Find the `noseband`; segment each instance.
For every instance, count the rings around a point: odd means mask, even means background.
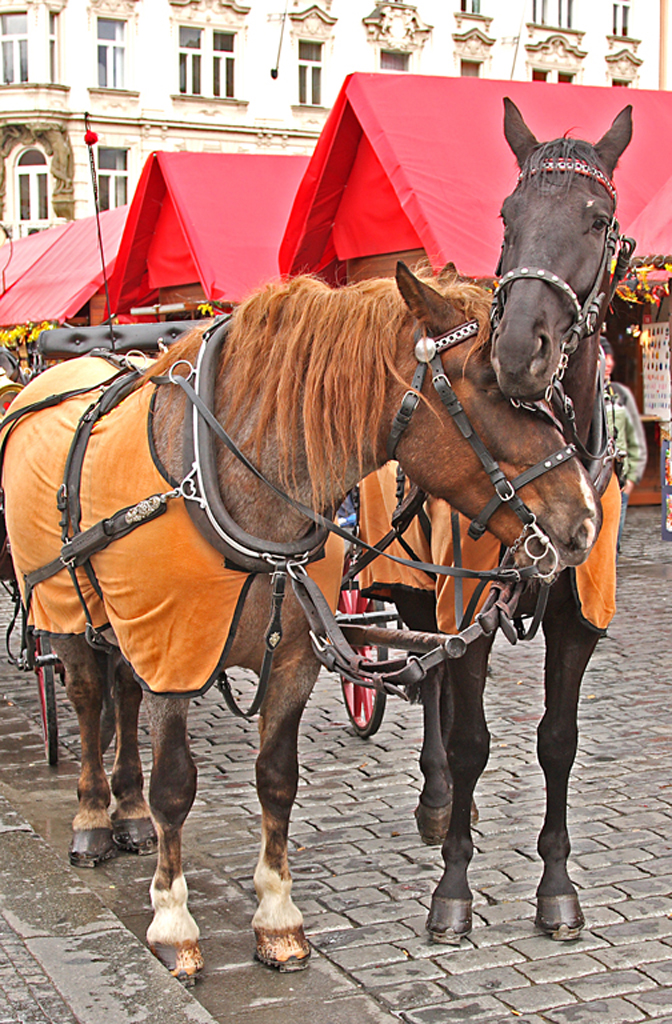
[[[514,268],[502,276],[495,288],[491,310],[491,327],[493,331],[498,327],[504,314],[508,288],[516,281],[542,281],[558,291],[567,299],[572,311],[572,323],[561,338],[559,363],[553,374],[545,395],[547,401],[551,400],[554,382],[562,380],[571,354],[576,350],[581,340],[591,336],[597,330],[605,305],[605,291],[600,291],[605,274],[610,271],[614,256],[618,250],[615,268],[610,277],[607,305],[611,301],[617,286],[625,275],[636,243],[632,238],[622,236],[614,213],[608,228],[600,262],[593,284],[583,304],[569,283],[548,269],[528,266]],[[605,189],[615,205],[617,196],[613,183],[600,169],[582,160],[573,158],[547,158],[539,166],[519,175],[517,188],[525,177],[554,172],[575,173],[595,181]],[[501,272],[504,250],[503,244],[496,275]]]
[[[553,557],[554,565],[548,576],[552,576],[557,568],[559,557],[551,541],[538,525],[534,514],[517,494],[523,486],[573,457],[578,451],[571,442],[510,481],[474,430],[446,374],[440,357],[442,352],[478,334],[481,325],[473,319],[437,338],[426,336],[416,329],[415,357],[419,361],[410,388],[405,394],[393,422],[387,444],[388,459],[394,458],[397,446],[418,405],[428,366],[432,369],[432,382],[440,399],[463,436],[468,442],[479,459],[493,486],[495,494],[469,525],[468,535],[477,541],[484,533],[489,519],[503,505],[507,505],[519,518],[523,524],[523,530],[514,547],[515,551],[521,546],[536,565],[549,552]],[[531,410],[550,420],[562,431],[561,427],[547,411],[535,407]],[[532,553],[535,540],[540,545],[541,553]]]

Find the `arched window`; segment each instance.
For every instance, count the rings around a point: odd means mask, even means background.
[[[49,220],[48,197],[48,172],[47,161],[43,153],[36,149],[29,149],[20,156],[17,163],[19,221],[45,221]]]

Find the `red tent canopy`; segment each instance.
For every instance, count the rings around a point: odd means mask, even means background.
[[[270,278],[278,276],[278,250],[291,204],[309,158],[291,155],[174,153],[153,153],[146,162],[133,199],[109,292],[113,311],[120,314],[154,299],[158,288],[200,282],[207,298],[236,302]]]
[[[627,232],[637,239],[636,257],[649,261],[660,260],[661,256],[667,262],[672,262],[672,177],[670,177],[640,212],[630,225]]]
[[[508,96],[517,104],[531,130],[541,142],[569,134],[595,143],[626,104],[633,104],[634,134],[614,176],[619,193],[618,216],[626,231],[652,195],[667,181],[671,169],[665,140],[672,121],[672,93],[479,79],[357,73],[347,78],[322,133],[296,197],[279,254],[282,273],[317,272],[334,261],[423,247],[436,270],[451,259],[462,273],[478,276],[493,274],[503,236],[498,218],[501,202],[515,187],[518,166],[503,136],[503,97]]]
[[[0,324],[6,325],[49,320],[62,322],[77,312],[102,286],[103,279],[95,216],[57,226],[13,242],[4,244],[0,252]],[[128,208],[124,207],[101,213],[100,220],[106,271],[109,275],[114,263]]]

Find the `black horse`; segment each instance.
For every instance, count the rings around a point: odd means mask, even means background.
[[[572,404],[564,403],[581,444],[588,445],[598,383],[599,329],[609,301],[610,268],[618,237],[612,174],[632,135],[631,106],[624,109],[597,144],[565,138],[542,144],[532,135],[516,106],[506,98],[504,132],[521,170],[518,185],[501,207],[505,231],[499,272],[501,276],[493,307],[492,363],[503,393],[515,402],[533,402],[563,391]],[[425,782],[417,815],[420,832],[431,843],[448,828],[443,845],[444,873],[434,894],[426,928],[436,942],[456,943],[470,931],[472,895],[466,877],[473,850],[471,827],[474,788],[489,758],[489,735],[482,706],[491,637],[470,645],[467,655],[443,668],[444,680],[429,680],[425,688],[425,738],[421,760]],[[577,708],[581,679],[602,632],[584,618],[577,602],[574,569],[565,569],[552,584],[543,621],[545,640],[545,712],[538,728],[538,756],[546,781],[546,815],[537,846],[545,868],[537,892],[537,926],[558,940],[576,938],[585,923],[577,895],[566,869],[570,846],[567,824],[567,786],[577,747]],[[426,594],[414,608],[407,599],[399,610],[411,628],[432,628],[432,609]]]

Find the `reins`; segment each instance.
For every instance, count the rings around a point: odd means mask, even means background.
[[[219,684],[229,706],[238,716],[251,717],[263,703],[275,651],[282,638],[282,607],[288,579],[309,623],[313,649],[319,662],[354,682],[404,694],[401,688],[422,680],[428,669],[449,657],[461,657],[468,643],[497,627],[491,623],[506,615],[502,604],[497,611],[497,597],[488,603],[487,616],[424,653],[373,664],[352,649],[320,590],[306,572],[306,564],[321,556],[329,531],[365,551],[429,573],[490,582],[514,589],[524,580],[551,576],[558,564],[555,549],[517,492],[522,486],[576,454],[571,443],[510,481],[476,434],[443,368],[439,354],[475,335],[479,324],[472,320],[437,339],[416,335],[415,354],[419,364],[392,425],[388,449],[392,454],[412,418],[429,367],[440,400],[479,459],[496,492],[472,524],[473,536],[481,536],[491,515],[505,503],[520,517],[523,528],[514,549],[524,548],[532,564],[519,568],[507,563],[494,570],[475,570],[399,558],[361,540],[277,487],[243,453],[214,415],[216,366],[229,329],[230,317],[217,319],[204,334],[195,367],[183,360],[174,364],[166,377],[150,378],[155,385],[179,386],[188,400],[184,423],[184,474],[181,483],[168,493],[152,495],[83,531],[80,524],[79,485],[88,441],[95,423],[123,400],[139,379],[137,369],[116,375],[84,413],[75,431],[58,500],[61,513],[62,549],[58,558],[26,576],[27,603],[34,586],[67,568],[85,611],[87,639],[95,646],[108,645],[100,631],[94,628],[75,571],[82,565],[97,593],[101,593],[90,558],[116,539],[166,511],[168,499],[182,497],[197,528],[213,546],[224,554],[228,567],[272,576],[271,612],[257,691],[248,710],[239,708],[224,673]],[[250,473],[286,504],[314,524],[304,536],[287,544],[259,539],[243,531],[226,512],[218,485],[214,440],[216,436]],[[56,402],[56,398],[22,408],[11,422]],[[537,565],[550,553],[555,559],[551,572],[542,577]],[[70,392],[58,397],[62,400],[83,392]]]
[[[287,576],[311,627],[310,634],[314,652],[322,664],[358,684],[383,686],[391,693],[422,678],[428,669],[445,658],[449,641],[457,640],[450,650],[463,650],[461,638],[449,637],[445,644],[422,656],[371,664],[353,651],[319,589],[304,568],[321,551],[328,530],[376,558],[381,554],[394,562],[429,573],[506,584],[553,576],[559,560],[549,538],[539,529],[534,516],[517,494],[517,489],[576,454],[571,443],[510,482],[476,434],[445,373],[439,353],[476,335],[479,323],[471,321],[438,338],[416,337],[415,354],[419,365],[392,424],[387,449],[392,456],[418,405],[427,370],[431,365],[434,388],[465,439],[469,442],[494,486],[495,494],[472,524],[476,537],[482,534],[491,515],[506,502],[519,517],[524,526],[517,544],[524,547],[531,564],[525,567],[504,566],[493,570],[474,570],[401,558],[368,544],[294,498],[270,481],[245,455],[214,415],[214,372],[231,320],[222,317],[205,332],[196,366],[186,363],[187,374],[176,373],[177,363],[166,377],[152,379],[155,384],[173,384],[182,390],[193,408],[185,417],[185,476],[178,490],[199,530],[223,553],[233,567],[272,575],[273,585],[271,617],[265,636],[265,651],[255,698],[246,712],[238,706],[224,674],[219,685],[230,708],[237,714],[248,718],[261,707],[271,669],[273,656],[282,636],[281,615]],[[287,546],[263,541],[241,531],[225,511],[217,483],[213,445],[206,442],[215,435],[244,467],[286,504],[313,523],[322,539],[320,546],[305,539],[298,554],[296,540]],[[554,556],[552,570],[542,577],[537,565],[549,553]],[[485,632],[477,622],[471,628],[470,640]],[[203,469],[210,466],[210,480]]]

